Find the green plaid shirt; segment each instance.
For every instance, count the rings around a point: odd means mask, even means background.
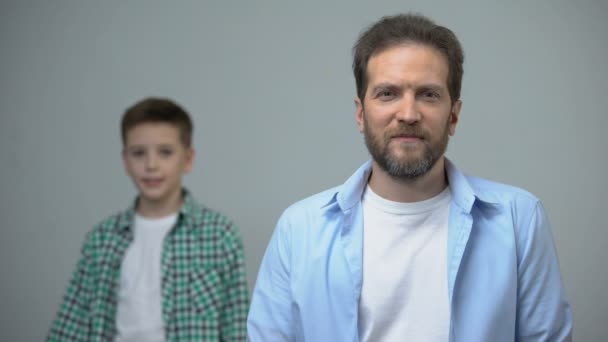
[[[248,295],[245,272],[243,246],[236,226],[221,214],[197,204],[188,192],[184,189],[184,200],[175,225],[164,241],[162,259],[162,307],[166,341],[246,341],[246,317],[248,309]],[[135,210],[134,206],[123,212],[108,218],[88,233],[82,248],[82,254],[46,341],[113,341],[116,334],[115,317],[120,276],[120,268],[127,248],[133,239],[132,223]]]

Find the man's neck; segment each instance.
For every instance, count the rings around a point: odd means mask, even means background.
[[[372,171],[368,184],[374,192],[385,199],[397,202],[419,202],[433,197],[437,195],[446,188],[448,184],[446,178],[444,157],[441,157],[427,173],[415,179],[401,179],[392,177],[374,161],[372,164]]]

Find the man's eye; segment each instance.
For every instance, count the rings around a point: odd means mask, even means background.
[[[388,90],[383,90],[385,91],[380,91],[378,94],[378,98],[380,98],[382,100],[389,100],[395,97],[393,92]]]
[[[434,91],[429,90],[427,91],[422,92],[422,97],[426,99],[433,100],[440,98],[438,93]]]

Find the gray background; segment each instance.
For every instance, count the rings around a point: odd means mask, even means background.
[[[293,201],[344,181],[368,156],[354,119],[354,82],[350,69],[350,48],[361,30],[381,16],[411,10],[420,11],[456,31],[466,52],[462,118],[447,154],[466,172],[524,187],[542,198],[552,221],[564,279],[575,314],[575,338],[580,341],[599,341],[608,338],[607,253],[606,157],[604,132],[608,126],[607,59],[608,5],[601,1],[548,1],[493,3],[422,1],[327,2],[169,1],[2,1],[0,6],[1,82],[0,168],[2,233],[0,253],[1,341],[39,341],[45,335],[75,264],[84,235],[96,222],[131,203],[135,190],[124,174],[120,158],[119,120],[124,108],[146,95],[164,95],[175,99],[191,112],[196,125],[195,144],[198,152],[194,172],[186,177],[186,184],[202,202],[227,214],[241,227],[246,248],[248,281],[252,287],[263,252],[280,212]]]

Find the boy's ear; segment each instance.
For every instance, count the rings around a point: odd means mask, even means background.
[[[124,165],[126,169],[127,161],[127,153],[125,148],[123,146],[123,149],[121,151],[121,158],[123,162],[123,167]]]
[[[184,173],[187,173],[191,171],[193,167],[195,155],[195,150],[193,147],[189,147],[186,151],[186,161],[184,169]]]

